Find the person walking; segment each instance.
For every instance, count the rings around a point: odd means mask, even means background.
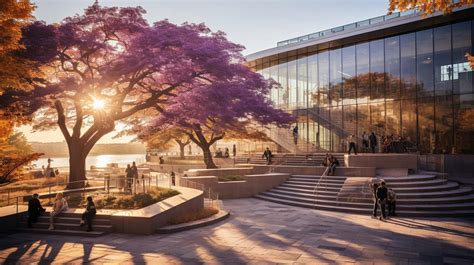
[[[376,192],[378,202],[380,206],[381,210],[381,216],[378,218],[382,221],[386,220],[387,219],[386,214],[386,206],[388,195],[388,190],[385,185],[385,183],[386,182],[382,181],[380,186],[377,189],[377,194]]]
[[[45,210],[42,206],[41,203],[38,198],[38,194],[36,192],[29,201],[28,204],[28,215],[27,224],[29,228],[31,228],[33,223],[36,223],[38,218]]]
[[[233,156],[235,159],[237,151],[236,148],[236,144],[233,144],[233,148],[232,153],[233,151]]]
[[[138,177],[139,177],[138,169],[136,165],[135,161],[133,161],[131,169],[132,169],[133,179],[137,184],[139,181]]]
[[[388,204],[388,216],[396,216],[396,194],[394,190],[390,188],[388,190],[388,196],[387,200]]]
[[[376,195],[378,187],[379,186],[378,183],[370,183],[369,186],[372,192],[373,198],[373,213],[372,217],[375,218],[377,218],[377,212],[378,208],[377,195]]]
[[[131,166],[130,168],[130,164],[127,164],[127,167],[125,171],[126,175],[126,181],[127,189],[130,190],[131,190],[132,186],[133,176],[133,172]]]
[[[48,229],[49,230],[53,230],[54,228],[54,218],[62,212],[68,209],[68,205],[67,202],[62,193],[57,193],[56,196],[55,201],[53,205],[52,211],[50,214],[50,225]]]
[[[357,155],[357,152],[355,140],[356,139],[354,135],[351,134],[348,138],[349,146],[349,150],[348,154],[350,155],[352,150],[354,150],[355,155]]]
[[[297,124],[293,129],[293,133],[292,131],[293,134],[294,144],[297,145],[299,131],[298,126]]]
[[[374,132],[373,131],[369,137],[370,147],[372,151],[372,153],[375,153],[375,148],[377,145],[377,138]]]
[[[176,186],[176,176],[174,171],[171,171],[170,174],[171,178],[172,186]]]
[[[86,198],[87,202],[86,209],[81,218],[80,225],[81,227],[87,224],[87,230],[85,231],[89,232],[92,231],[92,219],[95,217],[96,213],[96,209],[95,205],[91,196],[89,196]]]
[[[364,149],[364,152],[368,152],[369,148],[369,135],[364,131],[362,135],[362,145]]]
[[[268,166],[269,164],[270,166],[272,157],[272,153],[269,148],[270,147],[267,147],[262,156],[262,158],[265,158]]]

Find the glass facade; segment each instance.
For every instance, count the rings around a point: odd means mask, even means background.
[[[289,52],[287,57],[281,55],[257,60],[255,70],[267,78],[271,78],[280,83],[280,87],[271,91],[270,96],[275,105],[298,116],[298,125],[302,135],[308,144],[329,151],[341,152],[346,150],[345,140],[350,134],[354,134],[360,138],[364,132],[374,132],[379,135],[398,135],[407,139],[411,144],[412,150],[417,150],[423,153],[474,153],[474,81],[473,72],[464,54],[471,53],[474,40],[474,21],[465,21],[404,34],[352,44],[340,47],[315,51],[310,48],[303,51]]]

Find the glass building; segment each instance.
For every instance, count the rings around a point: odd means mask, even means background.
[[[308,146],[316,146],[320,150],[340,152],[347,149],[345,140],[351,133],[360,138],[364,132],[374,132],[378,135],[391,135],[402,136],[410,142],[413,150],[423,153],[474,153],[474,85],[473,72],[465,55],[473,52],[474,34],[474,7],[468,7],[448,15],[438,14],[422,16],[412,12],[394,14],[355,23],[281,42],[274,48],[255,53],[247,56],[248,65],[257,72],[280,83],[281,87],[271,91],[270,96],[275,105],[292,113],[298,117],[299,135]]]

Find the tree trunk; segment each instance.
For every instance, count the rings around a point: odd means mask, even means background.
[[[180,151],[180,157],[181,159],[185,159],[185,146],[187,145],[181,144],[179,145]]]
[[[70,167],[69,170],[69,177],[68,182],[67,189],[73,189],[80,188],[84,187],[86,178],[86,165],[85,161],[86,161],[87,154],[85,154],[84,147],[74,143],[68,146],[69,150],[69,157],[70,155],[69,162]]]
[[[206,168],[209,169],[217,168],[217,167],[213,161],[212,156],[212,154],[208,145],[205,145],[201,146],[201,147],[203,151],[203,156],[205,165],[206,163]]]

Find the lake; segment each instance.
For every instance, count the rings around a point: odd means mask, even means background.
[[[106,167],[110,163],[118,163],[119,167],[126,167],[127,164],[131,164],[134,160],[138,165],[146,162],[145,159],[145,154],[120,154],[118,155],[91,155],[86,158],[86,169],[90,169],[90,166],[93,165],[99,167]],[[52,161],[51,166],[55,168],[69,168],[69,157],[51,157]],[[47,166],[48,157],[43,157],[33,162],[37,168],[41,168],[42,165]]]

